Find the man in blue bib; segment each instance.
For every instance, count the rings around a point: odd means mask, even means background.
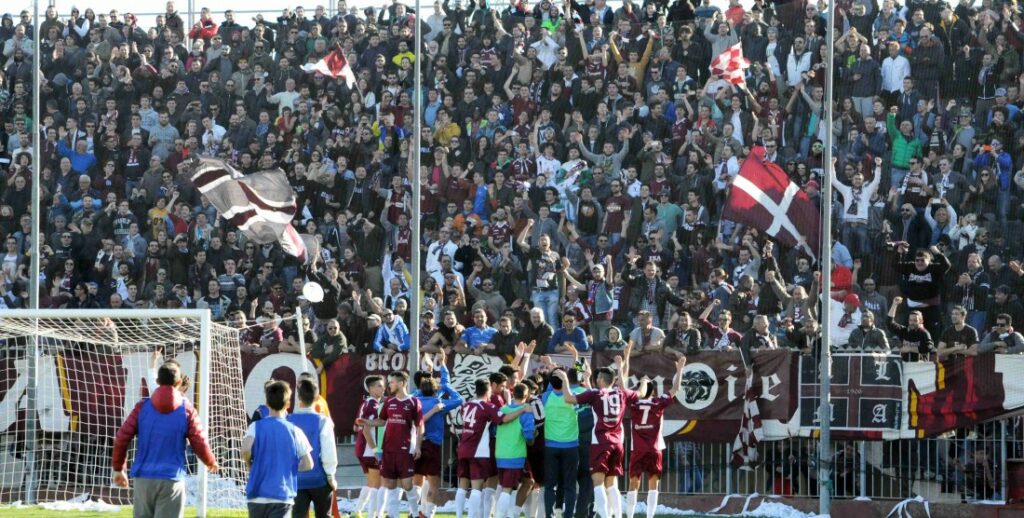
[[[298,489],[294,505],[293,516],[306,517],[312,502],[316,518],[328,518],[331,514],[332,500],[336,487],[335,474],[338,463],[333,422],[327,417],[315,412],[313,407],[319,394],[316,384],[311,377],[302,376],[299,380],[297,387],[298,409],[287,417],[288,422],[300,428],[309,441],[312,448],[311,455],[314,465],[311,470],[300,473],[298,477]]]
[[[251,423],[243,440],[242,449],[243,460],[251,466],[246,490],[249,518],[285,518],[290,515],[298,489],[299,472],[309,472],[314,466],[313,449],[304,431],[287,420],[288,410],[291,399],[291,389],[284,381],[274,381],[265,386],[266,404],[270,411],[269,416]]]

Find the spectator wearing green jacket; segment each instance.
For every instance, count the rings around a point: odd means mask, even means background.
[[[899,187],[908,173],[910,168],[909,162],[912,157],[922,157],[922,143],[913,136],[913,123],[909,120],[902,121],[897,129],[896,122],[895,124],[897,107],[891,107],[890,112],[887,116],[887,129],[892,145],[890,186]]]

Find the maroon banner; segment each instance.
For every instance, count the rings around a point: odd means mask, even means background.
[[[1015,414],[1024,410],[1024,381],[1019,373],[1024,372],[1024,356],[1012,354],[982,354],[974,357],[954,358],[937,363],[929,362],[904,362],[904,376],[906,407],[902,432],[905,437],[930,437],[958,428],[971,426],[980,422]]]
[[[664,432],[667,440],[682,440],[698,442],[732,442],[739,429],[743,412],[743,395],[746,385],[747,372],[738,353],[709,352],[688,355],[681,391],[676,397],[679,404],[670,406],[665,415]],[[791,436],[790,426],[797,413],[798,395],[796,354],[788,351],[766,351],[753,354],[754,389],[757,396],[766,441]],[[669,390],[675,371],[674,361],[661,353],[639,355],[630,359],[631,385],[644,375],[652,379],[659,394]],[[595,353],[594,366],[600,367],[612,364],[615,353]]]

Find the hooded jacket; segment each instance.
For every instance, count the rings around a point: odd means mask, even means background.
[[[159,387],[150,398],[139,402],[116,434],[111,464],[116,472],[124,470],[127,458],[127,451],[133,437],[138,436],[137,450],[131,471],[132,478],[160,479],[178,481],[183,480],[186,473],[185,454],[185,443],[187,439],[196,455],[207,467],[217,464],[214,455],[208,444],[205,430],[200,425],[198,413],[176,388],[164,385]]]

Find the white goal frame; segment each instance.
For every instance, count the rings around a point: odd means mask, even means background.
[[[39,379],[37,375],[40,347],[39,319],[88,319],[111,318],[138,319],[155,318],[165,319],[184,318],[199,322],[200,329],[199,344],[201,350],[206,351],[210,349],[212,319],[209,309],[175,309],[161,310],[139,309],[108,310],[98,309],[58,309],[32,310],[19,309],[15,310],[0,310],[0,321],[7,318],[32,319],[36,331],[28,343],[27,355],[29,372],[29,384],[27,390],[27,421],[25,442],[34,445],[37,424],[36,391]],[[198,412],[200,422],[204,430],[209,430],[210,411],[209,407],[211,354],[200,354],[198,372]],[[199,501],[195,503],[198,517],[207,516],[209,472],[204,463],[198,461],[198,491]],[[26,452],[28,472],[28,478],[25,484],[26,503],[36,505],[36,476],[35,448],[28,448]]]

